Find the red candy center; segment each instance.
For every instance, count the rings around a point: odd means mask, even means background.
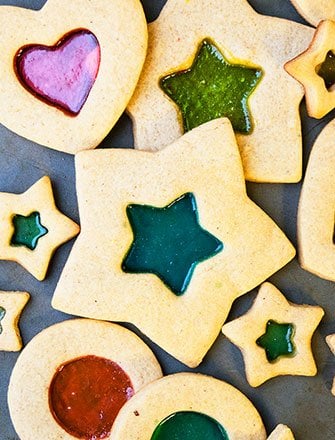
[[[100,63],[100,45],[94,34],[87,30],[82,29],[73,31],[63,37],[52,47],[40,45],[29,45],[20,49],[16,55],[14,62],[17,75],[23,86],[37,97],[49,104],[57,107],[71,115],[77,115],[83,107],[97,76]]]
[[[71,361],[59,367],[51,382],[49,390],[49,403],[52,414],[60,426],[71,435],[81,439],[91,440],[102,439],[108,436],[115,418],[122,406],[134,393],[132,384],[127,374],[114,362],[104,358],[93,356],[85,356]]]

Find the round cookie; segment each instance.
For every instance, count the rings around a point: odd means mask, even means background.
[[[147,45],[147,26],[140,0],[78,0],[74,2],[66,0],[49,0],[40,11],[34,11],[16,7],[0,6],[0,46],[2,55],[0,61],[1,76],[0,89],[0,122],[12,131],[42,145],[58,150],[73,154],[81,150],[95,148],[109,132],[124,110],[135,88],[145,57]]]
[[[266,435],[262,420],[260,416],[252,404],[242,393],[232,386],[215,378],[193,373],[180,373],[165,377],[148,385],[128,402],[122,409],[116,419],[109,440],[162,440],[166,438],[179,438],[197,440],[205,438],[207,440],[218,439],[261,440],[266,439]],[[192,437],[174,437],[171,430],[176,421],[179,429],[179,435],[188,431],[187,426],[188,422],[197,423],[197,430]],[[201,437],[200,430],[206,424],[208,428],[207,435]],[[169,420],[174,419],[174,423],[168,426]],[[193,426],[188,425],[191,431]],[[212,432],[211,437],[208,432]]]
[[[115,324],[90,320],[78,319],[67,321],[51,326],[36,336],[27,346],[18,359],[11,377],[8,394],[10,412],[14,426],[21,440],[34,440],[42,438],[51,440],[83,438],[90,439],[95,435],[99,438],[107,437],[112,424],[112,420],[106,420],[103,399],[104,394],[110,395],[110,391],[105,389],[97,390],[96,384],[106,385],[106,371],[114,369],[115,373],[110,382],[113,393],[119,396],[124,393],[124,402],[145,385],[162,376],[160,367],[152,352],[138,337],[128,330]],[[102,396],[98,403],[98,414],[92,414],[91,407],[79,412],[77,421],[72,419],[79,406],[80,390],[90,391],[96,395]],[[83,433],[79,430],[97,418],[104,422],[99,431]],[[87,373],[81,387],[77,380],[78,372],[84,371],[78,367],[78,363],[87,364]],[[86,391],[83,400],[94,405],[95,398]],[[102,382],[96,373],[103,371]],[[99,367],[91,369],[93,363]],[[115,381],[119,381],[117,386],[113,385]]]
[[[335,20],[335,0],[291,0],[291,2],[303,18],[312,25],[317,26],[321,20],[328,19]]]

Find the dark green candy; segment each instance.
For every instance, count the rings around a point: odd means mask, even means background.
[[[3,330],[2,327],[1,322],[5,316],[6,315],[6,311],[1,305],[0,307],[0,334],[1,334]]]
[[[235,131],[242,133],[252,133],[252,121],[247,100],[262,77],[262,70],[236,64],[229,63],[214,44],[208,40],[204,40],[192,65],[189,69],[171,74],[160,80],[160,85],[163,90],[178,106],[182,114],[184,130],[188,131],[208,121],[221,117],[229,117]]]
[[[329,51],[326,56],[325,61],[318,66],[317,65],[316,71],[319,76],[322,77],[325,83],[326,88],[328,89],[333,85],[335,84],[335,54],[331,51]]]
[[[266,327],[266,331],[264,335],[257,339],[256,344],[265,349],[266,355],[269,362],[274,362],[278,357],[283,356],[290,356],[294,355],[295,350],[294,345],[292,340],[294,333],[294,328],[293,324],[281,324],[276,322],[272,320],[268,320]]]
[[[158,276],[177,296],[184,293],[191,279],[196,264],[213,256],[223,249],[223,243],[199,225],[197,208],[195,198],[192,193],[186,193],[167,206],[162,208],[144,205],[132,204],[127,206],[127,215],[133,231],[134,239],[130,248],[122,263],[123,272],[134,273],[152,273]]]
[[[35,249],[40,238],[48,233],[48,230],[41,224],[40,215],[38,212],[34,212],[29,215],[25,216],[17,214],[12,218],[14,229],[14,233],[11,239],[11,245],[16,246],[25,246],[31,250]]]

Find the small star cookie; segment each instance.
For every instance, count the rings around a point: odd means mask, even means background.
[[[9,6],[0,5],[0,69],[1,73],[0,92],[0,122],[14,132],[44,146],[73,154],[81,150],[95,148],[109,132],[120,117],[132,95],[144,62],[147,46],[147,25],[141,2],[137,0],[78,0],[74,2],[66,0],[47,0],[39,11]]]
[[[290,0],[300,14],[306,21],[315,26],[317,26],[320,21],[327,19],[335,20],[335,0]]]
[[[162,377],[162,372],[160,366],[151,350],[132,332],[116,324],[91,320],[73,319],[50,326],[32,339],[20,355],[11,375],[8,393],[8,400],[11,417],[17,433],[21,440],[52,439],[100,439],[108,437],[115,418],[122,405],[147,384]]]
[[[18,326],[19,319],[23,309],[29,300],[30,296],[28,292],[8,292],[0,291],[0,351],[19,351],[22,347],[22,342]]]
[[[328,20],[324,20],[318,26],[314,36],[308,48],[299,55],[285,64],[285,70],[293,77],[303,85],[305,91],[306,105],[309,116],[320,119],[335,107],[335,90],[334,86],[335,82],[335,22]]]
[[[282,232],[265,213],[247,197],[241,160],[231,124],[227,119],[219,119],[197,127],[170,146],[156,153],[127,149],[101,150],[79,153],[76,158],[77,191],[82,230],[73,248],[55,291],[52,303],[53,307],[71,314],[106,320],[131,322],[165,350],[189,366],[197,366],[216,338],[234,300],[259,284],[293,258],[296,251]]]
[[[149,45],[147,58],[136,89],[127,109],[134,122],[135,148],[155,151],[165,147],[177,139],[186,131],[204,122],[224,116],[230,118],[235,129],[247,180],[266,182],[296,182],[300,180],[302,171],[302,153],[300,120],[298,108],[303,95],[301,86],[293,81],[283,68],[284,63],[305,47],[313,36],[313,29],[291,21],[261,15],[255,12],[246,0],[168,0],[157,20],[149,25]]]
[[[326,337],[326,341],[332,352],[335,356],[335,334],[331,334],[333,335],[329,335]],[[332,389],[332,393],[335,397],[335,377],[334,377]]]
[[[79,226],[59,211],[55,204],[51,184],[49,177],[44,176],[25,192],[21,194],[15,194],[0,192],[0,228],[2,232],[0,239],[0,259],[15,261],[20,264],[40,281],[44,279],[53,253],[58,247],[78,234]]]
[[[294,440],[294,436],[290,428],[285,425],[281,424],[276,427],[276,428],[271,434],[268,438],[268,440]]]
[[[257,296],[250,310],[243,316],[224,325],[222,329],[223,334],[241,349],[244,358],[247,380],[251,386],[257,387],[269,379],[281,375],[299,375],[314,376],[317,372],[311,349],[311,340],[314,332],[324,314],[323,310],[318,306],[298,305],[289,303],[279,290],[269,283],[264,283],[261,287]]]
[[[316,140],[310,155],[299,203],[297,227],[298,237],[299,259],[301,265],[304,269],[317,275],[322,278],[335,281],[335,247],[333,239],[334,233],[335,191],[334,192],[335,180],[335,148],[334,141],[335,123],[333,120],[325,127]]]

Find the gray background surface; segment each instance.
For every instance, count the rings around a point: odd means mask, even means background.
[[[335,284],[321,279],[301,269],[296,259],[269,279],[292,301],[298,303],[319,304],[327,312],[313,339],[313,347],[319,371],[318,376],[311,378],[286,376],[273,379],[254,390],[246,382],[242,358],[239,350],[220,335],[200,366],[195,371],[206,373],[227,381],[237,387],[251,399],[261,414],[269,433],[279,423],[286,423],[293,429],[297,440],[335,440],[335,400],[330,391],[335,362],[323,339],[326,335],[335,331],[334,320]],[[41,147],[12,133],[0,125],[0,191],[19,193],[24,191],[43,175],[49,175],[52,179],[57,205],[63,212],[79,222],[75,189],[74,163],[72,156]],[[38,282],[22,268],[14,263],[0,261],[0,290],[28,290],[31,294],[31,299],[22,316],[20,325],[24,344],[45,327],[71,317],[51,309],[50,303],[54,289],[73,243],[69,242],[58,250],[52,260],[47,278],[44,282]],[[247,184],[249,196],[274,219],[296,245],[296,214],[301,184],[280,185],[276,184]],[[9,376],[19,354],[0,352],[0,440],[18,440],[10,420],[6,399]],[[288,0],[249,0],[258,12],[303,22]],[[101,144],[100,148],[129,147],[133,145],[132,130],[129,118],[124,115],[113,130]],[[306,165],[311,147],[321,128],[334,117],[335,113],[331,113],[320,122],[306,117],[304,102],[301,107],[304,142],[304,167]],[[162,365],[165,374],[190,370],[164,352],[158,347],[140,335],[152,348]],[[239,316],[249,308],[255,296],[255,291],[242,297],[234,303],[229,319]],[[166,0],[142,0],[148,20],[156,18]],[[45,0],[1,0],[0,4],[13,5],[36,9],[43,6]],[[126,325],[139,333],[132,326]]]

